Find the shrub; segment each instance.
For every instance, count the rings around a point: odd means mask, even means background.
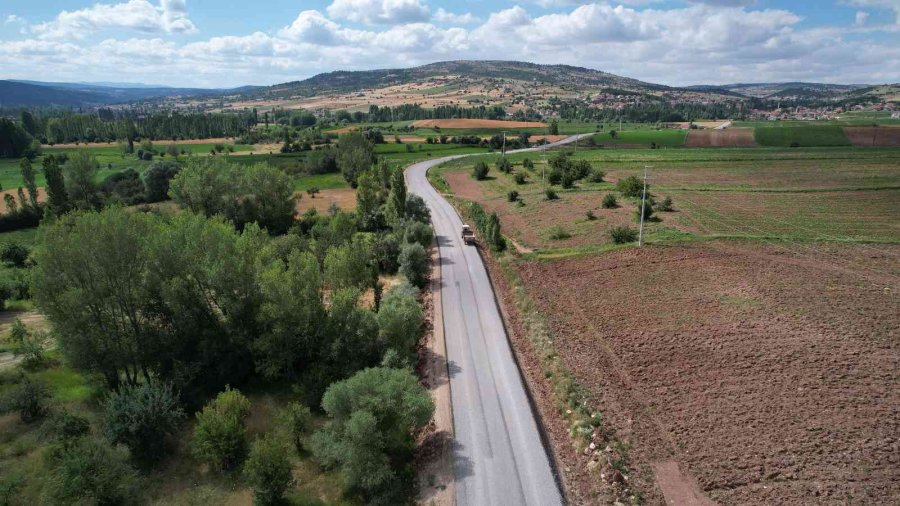
[[[499,221],[499,218],[496,213],[492,213],[487,217],[484,229],[484,235],[487,243],[492,250],[498,252],[502,251],[506,249],[506,243],[501,232],[501,225]]]
[[[392,274],[396,273],[399,267],[400,241],[395,233],[388,232],[379,235],[375,241],[374,250],[375,260],[378,266],[379,271],[386,274]]]
[[[166,436],[174,433],[184,416],[184,412],[179,406],[178,398],[170,385],[158,382],[154,382],[136,386],[125,386],[110,394],[105,403],[105,425],[106,435],[111,443],[122,443],[130,449],[133,456],[139,460],[147,462],[152,461],[161,456]]]
[[[496,162],[496,166],[498,170],[504,173],[510,173],[512,169],[512,165],[509,161],[505,156],[501,156]]]
[[[283,441],[274,434],[267,434],[263,438],[256,440],[253,444],[244,469],[244,474],[254,493],[254,503],[260,505],[271,505],[280,503],[284,493],[292,481],[292,467],[288,450]]]
[[[42,427],[43,433],[55,440],[65,442],[69,442],[88,434],[90,431],[90,425],[87,419],[70,413],[66,410],[62,409],[54,412],[49,416]]]
[[[133,504],[138,495],[136,474],[127,461],[127,453],[124,449],[112,447],[104,441],[94,438],[83,438],[73,444],[57,447],[48,454],[48,466],[50,470],[45,492],[54,504],[83,504],[114,505]]]
[[[662,212],[670,212],[674,211],[673,201],[671,197],[667,196],[656,206],[656,210]]]
[[[420,243],[405,244],[401,250],[398,260],[400,265],[399,272],[405,276],[414,286],[421,288],[425,286],[426,279],[427,261],[426,251]]]
[[[532,160],[528,158],[523,159],[523,167],[529,170],[533,170],[534,168],[534,164]]]
[[[636,230],[626,226],[614,227],[609,231],[610,239],[616,244],[623,244],[636,241],[638,234]]]
[[[409,357],[413,352],[419,337],[424,316],[423,310],[416,297],[416,290],[409,285],[402,284],[391,289],[387,294],[382,303],[378,313],[379,334],[383,349],[393,349],[402,357]]]
[[[48,411],[47,401],[52,397],[46,382],[40,380],[36,380],[26,377],[25,379],[7,391],[4,396],[1,407],[3,412],[17,412],[23,422],[30,423],[45,416]]]
[[[557,226],[551,229],[549,236],[550,240],[561,240],[570,238],[572,234],[568,233],[563,227]]]
[[[527,180],[527,178],[526,174],[521,172],[517,172],[514,176],[514,179],[515,183],[521,185],[526,184]]]
[[[606,174],[605,172],[596,168],[590,170],[588,178],[589,182],[595,183],[599,183],[603,182]]]
[[[634,212],[634,218],[636,222],[640,222],[642,215],[641,211],[643,207],[643,219],[646,221],[653,221],[657,219],[654,216],[654,212],[653,205],[649,199],[638,203]]]
[[[433,233],[431,227],[426,224],[419,221],[412,221],[407,224],[404,231],[404,238],[407,243],[418,243],[426,248],[430,246],[433,240]]]
[[[169,186],[170,180],[177,175],[181,168],[179,164],[173,161],[157,161],[150,165],[143,177],[145,190],[145,200],[148,202],[156,202],[163,201],[168,199]]]
[[[407,219],[418,221],[428,224],[430,221],[430,211],[423,198],[418,195],[408,195],[405,204],[405,215]]]
[[[24,267],[30,253],[30,249],[26,246],[20,244],[13,241],[4,242],[0,248],[0,260],[10,266],[20,268]]]
[[[313,426],[313,420],[311,411],[308,407],[298,402],[292,402],[277,412],[275,418],[277,427],[290,441],[298,452],[302,450],[303,446],[302,438]]]
[[[618,203],[616,198],[614,194],[608,193],[610,194],[606,194],[602,200],[602,208],[607,209],[612,209],[618,207]]]
[[[589,222],[590,221],[596,220],[596,217],[591,209],[586,212],[586,218]]]
[[[320,189],[314,186],[307,189],[306,192],[310,197],[311,198],[315,198],[316,194],[320,193]]]
[[[484,180],[487,176],[490,170],[487,164],[483,161],[479,161],[474,165],[472,173],[473,177],[477,180]]]
[[[508,202],[515,202],[519,199],[519,195],[518,191],[513,190],[509,192],[508,191],[507,198]]]
[[[636,197],[641,197],[643,191],[644,185],[641,179],[634,175],[621,179],[617,183],[617,190],[622,193],[623,196],[635,198]],[[648,192],[649,190],[649,184],[648,186]]]
[[[545,191],[545,196],[546,200],[556,200],[559,198],[557,194],[553,189],[549,188],[548,187]]]
[[[196,456],[216,469],[223,470],[229,470],[235,468],[243,459],[246,453],[247,437],[244,422],[250,411],[250,401],[238,391],[227,388],[201,410],[196,415],[197,423],[194,430],[193,439],[193,449]]]

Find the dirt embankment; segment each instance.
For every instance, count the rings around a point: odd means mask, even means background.
[[[721,504],[837,504],[852,498],[862,504],[900,504],[900,440],[900,341],[900,299],[896,284],[900,246],[818,246],[825,255],[842,257],[857,267],[881,270],[895,286],[876,285],[846,269],[810,259],[783,254],[776,248],[750,243],[714,242],[668,247],[648,247],[554,262],[525,262],[518,267],[528,291],[555,330],[555,348],[580,384],[588,388],[604,416],[630,448],[635,484],[646,492],[649,504],[664,503],[656,482],[676,475],[655,476],[654,470],[679,468],[685,482],[696,482],[705,495]]]
[[[880,126],[878,127],[843,127],[844,133],[848,140],[855,146],[896,147],[900,146],[900,127],[892,126]]]

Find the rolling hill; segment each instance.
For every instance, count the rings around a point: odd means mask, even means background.
[[[133,84],[123,84],[112,83],[106,84],[45,82],[17,80],[0,80],[0,106],[19,106],[42,107],[46,106],[85,107],[117,104],[166,97],[219,95],[229,93],[237,93],[251,91],[254,87],[247,87],[229,90],[193,88],[180,88]]]

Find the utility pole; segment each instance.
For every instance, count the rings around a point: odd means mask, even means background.
[[[649,166],[645,166],[644,169],[643,188],[641,204],[640,224],[639,231],[639,247],[642,246],[643,233],[645,213],[645,206],[647,190],[647,173]]]
[[[506,131],[504,131],[502,132],[503,138],[502,148],[501,152],[502,156],[505,156],[505,147],[506,135]]]

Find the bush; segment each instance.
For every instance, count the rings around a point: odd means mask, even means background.
[[[529,170],[533,170],[534,168],[534,164],[532,160],[528,158],[523,159],[523,167]]]
[[[26,378],[5,393],[0,411],[7,412],[17,412],[23,422],[30,423],[45,416],[48,411],[47,401],[51,398],[51,394],[45,381]]]
[[[602,200],[602,208],[607,209],[612,209],[618,207],[618,203],[616,198],[614,194],[608,193],[610,194],[606,194]]]
[[[408,195],[405,204],[405,215],[407,219],[418,221],[428,224],[430,221],[430,211],[423,198],[417,195]]]
[[[589,222],[590,221],[596,220],[596,217],[591,209],[586,212],[586,218]]]
[[[552,189],[548,187],[545,191],[545,196],[546,200],[556,200],[559,198],[557,193]]]
[[[472,172],[473,177],[477,180],[482,180],[486,179],[490,169],[486,163],[482,161],[478,161],[475,165]]]
[[[495,164],[498,170],[504,173],[510,173],[512,169],[512,165],[506,157],[502,156],[497,160],[496,164]]]
[[[413,352],[419,337],[424,316],[423,310],[416,297],[416,290],[409,285],[402,284],[393,288],[388,292],[381,305],[378,315],[379,334],[383,349],[393,349],[402,357],[409,357]]]
[[[57,447],[48,454],[48,466],[50,470],[45,492],[51,502],[61,504],[78,504],[119,505],[135,503],[139,494],[137,476],[127,461],[127,452],[123,449],[113,447],[101,440],[93,438],[83,438],[73,444]]]
[[[674,211],[673,201],[671,197],[667,196],[656,206],[656,210],[662,212],[670,212]]]
[[[610,239],[616,244],[624,244],[636,241],[638,237],[638,232],[630,227],[623,226],[613,228],[609,231]]]
[[[557,226],[551,229],[549,236],[550,240],[561,240],[570,238],[572,234],[568,233],[563,227]]]
[[[122,387],[117,391],[110,394],[105,403],[105,425],[106,435],[111,443],[121,443],[128,447],[136,459],[146,462],[152,461],[163,455],[163,448],[166,437],[175,432],[185,413],[179,406],[178,398],[170,385],[157,382],[153,382],[142,385]]]
[[[644,185],[641,179],[634,175],[621,179],[617,183],[617,190],[622,193],[623,196],[632,198],[641,197],[643,191]],[[648,186],[648,192],[649,190],[649,184]]]
[[[527,183],[527,175],[521,172],[517,172],[514,176],[514,180],[516,184],[522,185]]]
[[[599,183],[603,182],[605,177],[606,173],[600,169],[592,168],[590,171],[588,178],[589,182],[595,183]]]
[[[508,192],[507,197],[508,202],[514,202],[518,201],[519,197],[519,195],[518,191],[513,190],[513,191]]]
[[[302,450],[303,446],[303,436],[313,428],[313,418],[310,409],[306,406],[298,402],[292,402],[277,412],[275,418],[277,427],[294,446],[298,452]]]
[[[395,233],[388,232],[379,235],[376,240],[374,248],[375,260],[378,266],[379,271],[386,274],[392,274],[396,273],[399,267],[400,241]]]
[[[90,425],[87,419],[70,413],[64,409],[52,413],[47,419],[42,428],[44,434],[53,439],[67,443],[90,433]]]
[[[405,244],[401,250],[398,260],[400,265],[399,272],[409,280],[411,284],[419,288],[423,288],[426,282],[427,260],[426,252],[423,246],[419,243]]]
[[[407,224],[404,231],[404,240],[408,243],[417,243],[426,248],[430,246],[433,240],[433,233],[431,227],[424,223],[418,221],[414,221]]]
[[[9,241],[0,245],[0,259],[6,264],[10,266],[20,268],[24,267],[30,253],[30,249],[28,247],[13,241]]]
[[[145,190],[145,200],[149,203],[163,201],[168,199],[169,185],[170,181],[177,175],[181,168],[179,164],[173,161],[157,161],[150,165],[143,177]]]
[[[287,447],[281,439],[275,434],[268,434],[254,442],[244,468],[244,474],[254,493],[254,503],[260,505],[271,505],[280,503],[284,493],[292,481],[292,465]]]
[[[193,447],[194,453],[199,459],[208,463],[213,468],[221,470],[231,470],[238,466],[246,454],[247,436],[244,422],[250,411],[250,401],[238,391],[227,388],[205,406],[202,411],[196,414],[197,423],[194,430],[193,439]]]
[[[642,215],[641,211],[643,207],[643,219],[646,221],[658,221],[654,216],[654,211],[653,206],[651,200],[648,199],[642,203],[639,201],[634,212],[634,218],[636,222],[640,222]]]

